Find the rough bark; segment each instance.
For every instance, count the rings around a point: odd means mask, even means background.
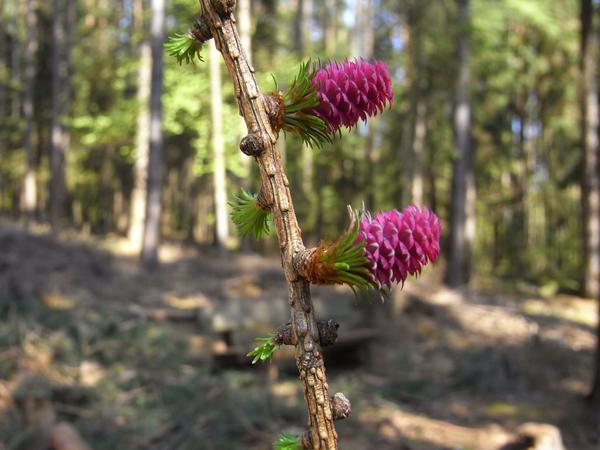
[[[165,0],[152,0],[151,5],[152,16],[151,25],[151,44],[152,66],[151,76],[149,153],[147,179],[147,196],[143,238],[142,243],[141,262],[144,267],[151,269],[158,265],[158,254],[160,239],[161,193],[163,168],[162,153],[163,142],[162,123],[162,103],[161,99],[163,86],[163,52],[165,13]]]
[[[211,126],[212,124],[211,136],[213,156],[213,188],[215,215],[215,243],[217,247],[222,248],[226,247],[229,231],[227,208],[226,181],[225,152],[222,123],[222,108],[221,75],[220,58],[213,42],[208,42],[209,50],[210,82],[211,106]]]
[[[471,113],[469,89],[470,75],[469,63],[470,55],[469,34],[467,29],[469,22],[469,0],[457,0],[459,15],[459,27],[457,43],[458,55],[458,74],[456,100],[454,116],[455,145],[458,155],[453,164],[453,173],[451,199],[450,224],[450,240],[446,282],[453,287],[469,282],[471,267],[471,253],[474,239],[475,225],[475,192],[474,161],[471,137]]]
[[[27,225],[29,225],[36,207],[36,196],[35,160],[32,140],[33,128],[33,85],[35,73],[34,57],[37,50],[37,43],[35,33],[36,28],[35,9],[34,0],[26,0],[26,16],[25,14],[27,39],[24,51],[24,63],[25,67],[23,108],[24,122],[24,146],[26,165],[24,180],[22,202],[22,210],[26,216]]]
[[[253,71],[240,44],[240,40],[232,18],[229,14],[218,15],[210,0],[200,0],[205,19],[209,24],[217,49],[221,51],[234,85],[234,91],[249,132],[261,139],[264,147],[262,154],[255,158],[259,167],[263,193],[272,210],[286,279],[288,283],[289,301],[297,367],[298,367],[308,408],[308,419],[311,447],[317,450],[325,449],[332,450],[337,449],[337,436],[333,423],[332,405],[329,396],[321,347],[319,343],[319,334],[310,293],[309,283],[295,272],[293,265],[294,255],[304,248],[291,197],[288,180],[283,170],[279,153],[275,147],[276,138],[270,126],[261,94],[257,85]]]

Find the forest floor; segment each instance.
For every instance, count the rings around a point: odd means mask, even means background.
[[[266,450],[279,432],[299,434],[305,421],[305,408],[290,349],[280,349],[272,363],[252,366],[244,355],[253,346],[253,337],[266,334],[287,320],[286,288],[278,258],[249,253],[222,253],[212,249],[167,242],[161,250],[162,269],[150,274],[138,271],[136,261],[120,237],[97,239],[66,232],[59,241],[39,229],[28,233],[10,221],[0,220],[0,449],[48,449],[48,436],[59,422],[72,424],[92,449]],[[331,392],[344,392],[352,402],[353,414],[337,425],[343,450],[432,450],[436,449],[493,450],[507,448],[525,422],[551,424],[559,429],[567,450],[600,449],[600,425],[583,400],[591,378],[596,310],[594,301],[566,295],[544,295],[536,287],[492,280],[478,280],[470,290],[450,290],[439,283],[440,266],[413,280],[383,303],[376,299],[356,299],[345,287],[314,288],[318,317],[340,322],[339,343],[325,353]]]

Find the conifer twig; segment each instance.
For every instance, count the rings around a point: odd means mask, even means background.
[[[296,362],[304,389],[308,412],[309,439],[302,439],[304,447],[308,448],[306,442],[310,440],[310,448],[317,450],[337,450],[337,435],[333,423],[334,417],[326,379],[318,328],[314,313],[308,280],[298,275],[293,265],[294,256],[304,248],[293,205],[288,181],[283,169],[280,155],[275,147],[276,137],[272,129],[265,107],[265,101],[257,85],[254,72],[242,47],[232,14],[234,0],[200,0],[203,18],[215,40],[216,47],[221,52],[232,79],[241,114],[245,120],[249,133],[242,143],[242,151],[253,155],[258,165],[262,185],[261,190],[265,202],[271,209],[282,258],[282,263],[288,285],[291,314],[292,343],[295,347]],[[247,150],[252,143],[252,153]]]

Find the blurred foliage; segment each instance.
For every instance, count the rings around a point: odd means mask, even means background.
[[[581,158],[578,119],[578,1],[504,0],[472,0],[470,32],[471,46],[473,136],[476,152],[477,213],[476,271],[545,284],[555,281],[562,290],[578,290],[582,264],[579,177]],[[374,57],[388,63],[396,95],[392,110],[321,149],[306,150],[294,135],[283,138],[287,172],[304,236],[311,243],[334,238],[343,226],[345,205],[366,206],[374,211],[401,207],[413,201],[411,191],[415,169],[413,148],[416,102],[424,102],[426,130],[422,165],[423,199],[448,224],[452,163],[456,154],[453,142],[452,119],[456,73],[456,5],[454,1],[376,0],[374,18]],[[91,11],[89,2],[78,0],[73,40],[73,99],[67,173],[71,224],[98,232],[125,232],[128,222],[135,148],[139,46],[144,34],[135,23],[131,2],[100,2]],[[167,237],[191,237],[209,243],[213,234],[209,75],[204,64],[179,65],[173,57],[165,58],[164,97],[165,161],[163,231]],[[298,19],[295,2],[280,0],[251,1],[253,61],[260,86],[265,93],[276,89],[272,74],[283,89],[290,86],[302,58],[295,49],[293,28]],[[9,88],[0,170],[0,209],[18,213],[25,162],[22,150],[22,123],[19,114],[21,76],[10,57],[22,47],[26,32],[22,18],[16,15],[16,0],[5,5],[0,20],[7,24],[8,62],[0,74]],[[326,22],[325,1],[317,0],[301,23],[307,54],[312,60],[351,58],[356,36],[354,2],[337,1],[335,20]],[[36,57],[35,114],[34,140],[38,170],[38,219],[46,219],[47,198],[50,102],[51,40],[41,39]],[[243,131],[232,87],[223,65],[224,122],[229,198],[242,187],[257,190],[258,174],[237,146]],[[167,34],[186,33],[198,8],[196,1],[178,0],[168,3]],[[40,3],[37,10],[38,36],[51,36],[51,3]],[[326,27],[334,27],[335,54],[325,54]],[[190,231],[193,226],[204,231],[198,234]]]

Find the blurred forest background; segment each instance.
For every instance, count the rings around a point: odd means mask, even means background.
[[[331,354],[332,385],[344,386],[356,411],[339,429],[344,449],[496,449],[518,438],[521,423],[541,422],[558,427],[568,448],[582,450],[600,447],[600,435],[593,411],[600,411],[600,380],[595,377],[596,303],[600,290],[600,197],[598,83],[600,4],[592,0],[237,0],[236,19],[243,43],[252,60],[261,89],[266,93],[290,82],[302,60],[380,59],[388,63],[396,95],[391,109],[320,150],[305,148],[296,136],[280,136],[279,143],[306,243],[335,238],[344,226],[346,204],[375,211],[414,204],[431,207],[443,219],[443,261],[383,304],[356,299],[343,288],[315,289],[319,317],[328,314],[342,322],[339,351]],[[286,290],[272,236],[257,243],[240,239],[229,220],[227,203],[240,188],[258,189],[255,163],[237,149],[245,131],[224,65],[212,42],[203,49],[204,62],[180,66],[162,49],[167,35],[187,32],[199,7],[193,0],[0,0],[0,425],[0,448],[23,449],[61,448],[56,435],[79,432],[93,449],[265,449],[279,431],[304,423],[304,404],[288,352],[266,368],[248,370],[245,354],[257,332],[265,333],[287,320]],[[582,400],[594,385],[591,409]]]

